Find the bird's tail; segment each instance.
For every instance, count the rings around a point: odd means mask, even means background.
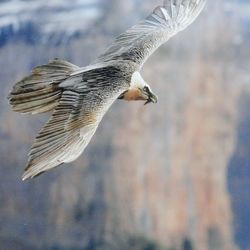
[[[35,114],[47,112],[54,109],[57,105],[62,93],[62,89],[60,89],[58,85],[64,80],[69,77],[70,74],[79,69],[79,67],[66,61],[55,59],[45,65],[39,66],[34,69],[31,74],[15,84],[11,92],[8,97],[11,106],[14,111],[27,114]]]

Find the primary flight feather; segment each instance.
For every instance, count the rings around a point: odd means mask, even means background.
[[[158,6],[149,17],[129,29],[124,33],[118,36],[108,49],[102,54],[89,66],[82,68],[65,61],[57,59],[51,61],[46,65],[36,67],[31,74],[15,84],[9,96],[9,101],[13,110],[21,113],[34,114],[53,111],[52,116],[37,136],[30,152],[28,162],[23,175],[23,180],[34,177],[61,164],[73,161],[80,156],[90,141],[104,115],[116,99],[121,99],[129,101],[136,100],[142,100],[146,103],[157,103],[157,97],[152,91],[149,85],[145,82],[140,74],[140,70],[147,59],[157,48],[177,33],[184,29],[194,21],[205,5],[205,0],[165,0],[162,6]]]

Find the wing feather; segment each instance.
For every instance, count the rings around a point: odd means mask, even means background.
[[[200,13],[204,6],[206,0],[165,0],[163,6],[158,6],[149,17],[142,21],[138,24],[129,29],[124,33],[118,36],[113,43],[96,61],[96,63],[106,62],[114,60],[130,60],[142,66],[147,59],[156,49],[170,38],[180,31],[184,29],[193,22]]]
[[[29,159],[23,176],[23,180],[37,176],[46,171],[59,165],[73,161],[80,156],[88,144],[95,132],[102,118],[111,105],[125,89],[127,84],[124,84],[125,87],[119,89],[110,87],[116,83],[111,82],[115,79],[108,77],[103,71],[103,78],[95,72],[91,73],[86,73],[86,80],[82,75],[82,82],[75,86],[74,88],[69,85],[65,88],[58,105],[55,109],[50,119],[37,136],[35,141],[29,154]],[[88,84],[87,80],[91,76],[95,76],[94,80]],[[100,87],[98,88],[92,88],[93,84]],[[117,86],[123,86],[121,84]]]

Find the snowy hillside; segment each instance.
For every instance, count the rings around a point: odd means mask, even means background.
[[[54,45],[63,44],[67,43],[71,39],[81,35],[88,31],[96,22],[102,18],[104,8],[106,8],[109,1],[99,0],[74,0],[70,1],[64,0],[0,0],[0,47],[9,42],[19,41],[23,41],[30,44],[39,43]],[[249,2],[240,0],[236,1],[229,0],[224,3],[224,11],[230,15],[235,14],[241,17],[241,21],[245,23],[248,28],[249,24],[249,20],[250,6]],[[128,8],[128,13],[134,12],[134,16],[142,11],[141,0],[137,1],[127,1],[121,8]],[[146,0],[143,6],[148,10],[145,6],[151,2]],[[161,3],[157,0],[157,4]]]
[[[64,43],[73,37],[77,36],[81,32],[85,32],[89,27],[95,23],[97,19],[101,17],[101,12],[100,8],[102,7],[98,0],[72,0],[74,1],[58,0],[53,1],[45,0],[38,0],[34,1],[22,0],[13,0],[9,1],[5,1],[1,2],[0,15],[0,47],[10,41],[21,40],[31,43],[35,42],[40,42],[45,43],[49,42],[53,44]]]

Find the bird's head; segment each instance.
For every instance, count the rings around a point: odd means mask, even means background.
[[[158,99],[157,97],[152,91],[149,85],[144,81],[139,72],[135,72],[132,76],[130,86],[130,88],[123,93],[122,93],[118,99],[123,99],[128,101],[132,101],[139,100],[146,101],[145,104],[145,105],[152,102],[153,103],[157,103]]]

